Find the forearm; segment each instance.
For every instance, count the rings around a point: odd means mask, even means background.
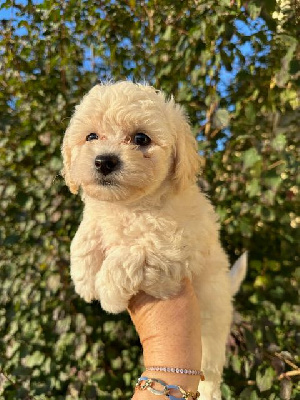
[[[179,295],[174,298],[168,300],[162,301],[154,299],[146,295],[134,298],[130,305],[130,313],[138,331],[143,348],[144,361],[145,367],[156,366],[200,370],[201,366],[200,312],[198,302],[189,282],[186,282],[182,291]],[[200,376],[157,371],[144,371],[143,376],[160,379],[167,384],[179,385],[185,390],[196,392],[198,387]],[[151,393],[147,390],[136,390],[133,399],[136,400],[159,399],[160,397]]]

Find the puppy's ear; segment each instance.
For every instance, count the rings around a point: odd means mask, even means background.
[[[185,117],[181,121],[181,123],[177,125],[177,136],[175,146],[175,161],[174,182],[177,190],[182,191],[192,184],[196,182],[196,178],[198,171],[200,167],[200,157],[197,151],[197,143],[191,132],[190,126]]]
[[[65,180],[66,184],[69,188],[71,192],[71,193],[76,194],[78,193],[78,187],[75,183],[71,178],[70,170],[71,166],[71,148],[68,142],[68,136],[66,132],[63,142],[62,146],[63,164],[63,168],[61,172],[61,173]]]

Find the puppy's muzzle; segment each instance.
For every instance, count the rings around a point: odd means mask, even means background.
[[[120,169],[121,163],[119,157],[113,154],[107,154],[103,155],[98,155],[95,159],[95,165],[97,172],[101,173],[102,175],[106,176]]]

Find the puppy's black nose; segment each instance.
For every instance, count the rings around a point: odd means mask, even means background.
[[[107,175],[115,171],[119,168],[121,163],[119,157],[115,155],[111,154],[108,154],[104,155],[98,155],[95,159],[95,166],[98,172],[99,172],[106,176]]]

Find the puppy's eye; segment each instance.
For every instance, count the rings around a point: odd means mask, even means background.
[[[95,133],[91,133],[86,136],[86,141],[98,140],[98,135]]]
[[[151,140],[146,134],[142,133],[136,133],[133,137],[133,143],[139,146],[148,146],[151,142]]]

